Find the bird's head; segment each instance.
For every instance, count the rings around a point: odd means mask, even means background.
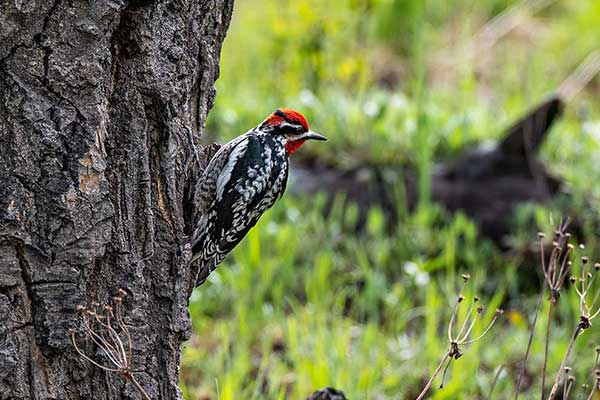
[[[325,136],[310,130],[307,120],[300,112],[290,109],[280,108],[267,117],[259,126],[260,130],[267,132],[273,135],[281,135],[284,141],[285,147],[289,155],[290,155],[300,148],[307,140],[328,140]]]

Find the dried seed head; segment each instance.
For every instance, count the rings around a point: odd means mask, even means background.
[[[478,306],[476,311],[477,311],[478,314],[480,314],[484,311],[484,307],[481,305],[479,306]]]
[[[78,304],[76,307],[76,311],[80,313],[86,311],[86,307],[82,305]]]
[[[587,256],[583,256],[581,257],[581,261],[583,264],[587,264],[589,260],[589,257]]]
[[[600,263],[596,262],[594,265],[594,269],[597,271],[599,271],[600,269]]]
[[[595,349],[596,353],[600,355],[600,346],[597,346]]]
[[[571,233],[568,232],[563,235],[567,238],[570,238],[571,237]]]
[[[557,241],[553,241],[552,246],[555,248],[559,248],[559,243]]]
[[[99,307],[100,305],[100,304],[96,302],[92,302],[92,307],[95,308]]]
[[[585,245],[583,244],[579,244],[579,249],[582,249],[582,251],[585,247]]]
[[[564,368],[564,370],[565,374],[569,374],[572,369],[572,368],[567,366],[567,367]]]
[[[112,307],[110,305],[106,305],[104,308],[104,310],[108,312],[112,312]]]
[[[460,303],[463,301],[464,301],[464,295],[460,294],[458,297],[457,302]]]
[[[593,276],[591,272],[587,272],[587,275],[588,279],[593,277],[591,276]]]
[[[75,329],[71,328],[69,328],[68,331],[69,335],[74,335],[75,333]]]
[[[121,297],[125,297],[127,294],[127,293],[124,289],[120,288],[118,292]]]
[[[576,380],[574,376],[573,375],[569,375],[568,377],[568,381],[571,383],[572,383]]]
[[[115,303],[120,303],[122,300],[122,298],[120,297],[116,296],[112,298]]]
[[[455,350],[454,356],[453,354],[455,360],[457,360],[461,357],[462,357],[464,353],[463,352],[463,351],[457,348],[456,352]]]
[[[573,246],[570,242],[567,246],[569,250],[573,250],[574,248],[574,244]]]
[[[539,239],[541,239],[545,238],[545,234],[542,232],[538,232],[538,234],[537,234]]]
[[[569,280],[573,285],[577,280],[578,279],[574,276],[570,276]]]
[[[469,275],[471,274],[465,273],[461,275],[463,280],[464,280],[465,283],[469,280],[471,276]]]
[[[477,296],[475,296],[473,300],[475,301],[473,302],[479,302],[480,298]]]
[[[578,323],[579,328],[583,329],[587,329],[591,327],[591,323],[589,318],[583,315],[581,315],[580,318],[579,325]]]

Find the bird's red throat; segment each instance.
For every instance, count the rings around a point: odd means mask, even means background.
[[[291,155],[296,151],[304,144],[305,140],[298,140],[294,141],[288,141],[285,145],[285,147],[288,153],[288,155]]]

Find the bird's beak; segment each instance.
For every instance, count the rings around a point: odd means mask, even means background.
[[[329,140],[324,136],[316,132],[312,131],[307,131],[303,138],[306,140],[314,140],[325,141]]]

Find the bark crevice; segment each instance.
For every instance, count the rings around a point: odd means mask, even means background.
[[[33,284],[30,266],[29,265],[25,257],[23,244],[21,243],[15,246],[15,254],[18,260],[19,268],[20,266],[21,277],[25,291],[26,295],[25,300],[27,301],[29,310],[29,314],[32,319],[28,322],[32,324],[34,334],[34,338],[36,337],[35,332],[35,325],[33,324],[33,316],[36,315],[35,300],[33,289]]]

